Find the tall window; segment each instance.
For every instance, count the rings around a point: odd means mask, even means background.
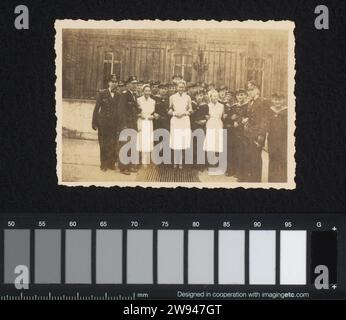
[[[264,61],[262,58],[247,58],[247,79],[248,81],[253,80],[255,80],[258,85],[262,86],[263,73]]]
[[[115,74],[119,79],[121,72],[121,58],[119,53],[117,52],[105,52],[104,65],[104,85],[106,85],[107,81],[111,74]]]
[[[190,82],[192,78],[192,57],[191,55],[187,55],[177,54],[175,56],[174,75],[182,75],[185,81]]]

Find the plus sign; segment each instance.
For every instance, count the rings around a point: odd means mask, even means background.
[[[335,226],[331,229],[334,231],[338,230],[337,229]]]
[[[335,284],[331,286],[333,287],[332,288],[335,290],[337,287]]]

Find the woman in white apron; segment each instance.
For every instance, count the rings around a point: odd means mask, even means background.
[[[150,97],[151,93],[151,89],[149,85],[143,85],[143,95],[137,99],[139,111],[137,123],[138,130],[137,141],[137,151],[141,152],[142,158],[142,164],[145,166],[150,163],[151,153],[153,150],[153,140],[154,142],[153,133],[153,120],[155,117],[155,100]]]
[[[224,105],[218,102],[218,92],[213,90],[210,94],[210,102],[208,106],[209,113],[207,117],[206,128],[206,135],[204,143],[203,150],[207,152],[211,152],[215,154],[223,152],[223,122],[222,122],[224,111]]]
[[[170,123],[170,148],[174,151],[173,160],[174,168],[176,168],[179,163],[179,168],[182,169],[183,159],[183,151],[190,148],[191,138],[190,114],[192,110],[191,98],[185,93],[185,89],[186,85],[184,80],[177,83],[177,90],[178,92],[170,96],[170,109],[169,113],[172,117]]]

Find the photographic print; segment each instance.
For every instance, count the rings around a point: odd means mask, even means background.
[[[57,20],[55,24],[56,32],[56,62],[57,172],[59,184],[69,186],[113,186],[231,188],[258,188],[295,189],[295,113],[294,80],[295,70],[293,22],[287,21],[162,21],[156,20],[130,21],[105,21]]]

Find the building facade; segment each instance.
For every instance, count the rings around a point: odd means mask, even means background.
[[[268,97],[275,92],[287,93],[287,69],[288,35],[286,31],[274,30],[254,30],[240,29],[206,30],[188,29],[180,30],[104,29],[64,29],[63,34],[63,98],[76,99],[94,99],[98,90],[105,87],[108,76],[113,73],[124,81],[130,75],[136,75],[140,80],[147,81],[151,80],[163,82],[170,82],[174,74],[182,75],[187,82],[200,82],[213,83],[217,86],[226,85],[232,90],[245,86],[247,80],[255,80],[261,85],[263,96]]]

